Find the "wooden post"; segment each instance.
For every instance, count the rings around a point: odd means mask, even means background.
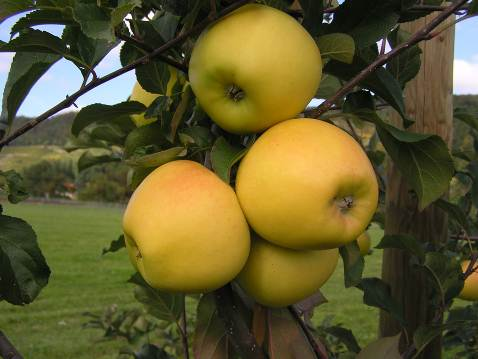
[[[415,132],[439,134],[450,146],[452,138],[453,107],[452,103],[454,42],[454,27],[432,40],[422,43],[422,67],[417,77],[407,84],[405,91],[406,110],[410,117],[416,121],[411,130]],[[417,202],[406,183],[393,163],[389,162],[387,174],[388,181],[386,197],[385,234],[410,234],[424,242],[434,242],[445,241],[447,234],[447,216],[433,205],[418,213]],[[403,250],[385,249],[383,255],[382,278],[391,286],[392,296],[403,304],[405,319],[408,324],[407,330],[408,340],[412,340],[413,333],[418,326],[430,322],[435,313],[432,312],[427,298],[430,288],[423,275],[410,267],[408,263],[410,258]],[[390,336],[401,332],[400,324],[386,313],[380,312],[380,336]],[[420,358],[441,359],[442,344],[440,338],[427,347]],[[433,14],[416,21],[402,25],[402,29],[413,33],[427,23],[437,14]],[[397,125],[401,121],[395,113],[394,120]],[[449,19],[447,24],[455,19]]]

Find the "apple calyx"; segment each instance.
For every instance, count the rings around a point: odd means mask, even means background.
[[[233,84],[226,88],[226,96],[231,99],[235,102],[239,102],[240,101],[245,97],[245,93],[241,88],[234,84]]]
[[[353,196],[345,196],[345,197],[338,199],[336,199],[337,206],[339,207],[341,211],[345,211],[352,208],[354,204],[354,200]]]

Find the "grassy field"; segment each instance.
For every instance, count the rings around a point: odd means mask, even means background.
[[[89,329],[82,329],[81,325],[87,320],[81,313],[88,311],[101,313],[107,305],[115,303],[122,307],[134,302],[132,294],[132,286],[125,282],[133,272],[124,252],[111,255],[101,256],[101,251],[112,239],[116,239],[120,231],[121,210],[117,208],[97,208],[76,206],[20,204],[15,206],[6,205],[5,214],[22,217],[32,224],[38,235],[40,243],[52,271],[52,275],[49,284],[33,304],[23,307],[16,307],[0,302],[0,327],[19,349],[25,358],[40,359],[89,359],[93,358],[104,359],[116,358],[120,346],[125,344],[117,341],[105,342],[91,345],[102,336],[100,331]]]
[[[99,313],[114,302],[122,308],[138,306],[132,297],[132,287],[125,282],[133,272],[124,251],[101,257],[101,249],[120,233],[121,208],[76,206],[23,204],[15,206],[6,205],[5,214],[22,217],[31,223],[38,234],[40,243],[53,273],[49,284],[33,304],[23,307],[15,307],[0,302],[0,327],[11,339],[26,358],[41,359],[57,359],[116,358],[119,348],[126,343],[118,341],[97,342],[101,336],[101,331],[90,329],[82,329],[81,326],[87,319],[81,314],[87,311]],[[329,302],[319,307],[314,317],[314,322],[320,322],[329,315],[334,315],[334,322],[341,323],[346,327],[352,329],[362,345],[376,338],[378,311],[362,304],[362,293],[355,288],[345,289],[343,283],[343,270],[340,263],[331,280],[321,289]],[[380,276],[381,251],[377,250],[366,258],[365,276]],[[374,244],[380,239],[381,233],[378,229],[371,229]]]
[[[0,160],[1,168],[6,170],[13,169],[18,171],[23,169],[43,160],[52,161],[62,160],[67,161],[77,160],[78,156],[77,152],[69,153],[57,146],[38,145],[36,146],[12,146],[4,148],[0,153]]]

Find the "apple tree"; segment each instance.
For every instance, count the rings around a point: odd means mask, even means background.
[[[278,308],[259,304],[233,280],[218,289],[197,295],[152,288],[151,282],[138,273],[131,277],[137,300],[144,305],[147,313],[161,322],[162,326],[143,320],[143,325],[127,331],[109,316],[93,316],[93,325],[103,327],[134,342],[146,333],[159,333],[155,340],[130,350],[135,358],[357,358],[422,358],[432,346],[434,353],[442,353],[440,337],[446,345],[464,347],[463,357],[477,356],[478,309],[475,305],[454,309],[453,300],[466,290],[477,269],[476,243],[478,196],[477,160],[478,124],[474,115],[457,107],[453,117],[469,126],[472,148],[450,150],[443,138],[435,134],[412,132],[414,118],[407,113],[403,89],[420,72],[422,51],[417,44],[439,37],[455,23],[478,14],[478,0],[457,0],[445,3],[438,0],[346,0],[340,3],[334,0],[262,0],[256,2],[286,14],[291,29],[277,28],[286,43],[295,26],[303,27],[320,51],[317,59],[307,47],[292,50],[290,59],[275,56],[270,63],[272,85],[266,91],[261,87],[266,75],[261,75],[249,86],[272,107],[260,113],[261,120],[283,113],[275,122],[303,116],[347,130],[360,152],[366,153],[378,186],[379,204],[371,221],[384,227],[387,184],[385,172],[390,162],[406,180],[407,190],[414,199],[413,212],[416,216],[430,208],[444,212],[443,225],[449,224],[446,242],[425,243],[409,233],[386,233],[376,248],[408,254],[403,266],[420,272],[428,286],[414,288],[418,296],[428,300],[430,313],[410,327],[407,304],[393,296],[391,289],[407,285],[403,280],[363,276],[365,262],[356,240],[347,240],[338,248],[344,267],[344,288],[355,287],[362,291],[364,305],[378,308],[398,324],[397,331],[361,348],[350,330],[338,326],[314,327],[310,318],[325,300],[320,291]],[[77,163],[80,171],[100,163],[123,161],[129,166],[128,183],[133,191],[156,169],[179,160],[197,161],[233,189],[239,178],[237,169],[270,124],[242,129],[219,122],[228,117],[227,109],[217,112],[213,107],[214,97],[200,94],[215,86],[214,81],[198,83],[196,74],[216,61],[207,53],[200,62],[192,55],[203,31],[211,29],[252,0],[0,0],[0,21],[17,14],[25,14],[12,26],[10,42],[0,42],[0,52],[15,52],[4,91],[0,124],[0,150],[22,135],[64,109],[70,108],[80,96],[132,70],[138,83],[130,99],[114,105],[95,103],[81,109],[75,116],[67,146],[68,151],[83,151]],[[47,284],[50,271],[30,224],[10,216],[0,208],[0,299],[15,305],[30,304]],[[61,59],[73,62],[84,79],[78,90],[41,115],[12,132],[17,111],[35,83]],[[18,203],[29,196],[20,174],[8,168],[0,168],[0,190],[11,203]],[[120,47],[121,68],[101,77],[94,68],[116,47]],[[231,32],[212,45],[220,58],[248,58],[248,54],[234,53],[240,44],[228,43]],[[283,101],[272,96],[298,74],[304,78],[296,91],[287,89],[288,97]],[[226,93],[230,100],[240,103],[250,91],[231,82]],[[0,356],[22,357],[0,331]],[[404,30],[405,24],[427,16],[432,19],[412,33]],[[306,102],[287,108],[298,94],[310,88],[314,89]],[[53,24],[64,27],[62,36],[56,36],[35,26]],[[248,31],[261,26],[260,20],[240,30],[244,44],[249,44]],[[115,252],[126,246],[123,234],[104,253]],[[120,314],[134,321],[142,315],[134,311]],[[345,195],[340,205],[351,207],[354,201]],[[246,109],[236,118],[251,120]],[[392,112],[401,119],[399,124],[389,120]],[[211,78],[222,76],[220,63]],[[186,304],[196,309],[194,315],[187,315]],[[471,299],[478,300],[477,289],[471,289]],[[323,72],[318,88],[312,82]],[[285,45],[262,43],[263,48]],[[456,194],[447,196],[451,183]]]

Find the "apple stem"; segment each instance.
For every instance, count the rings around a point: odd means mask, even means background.
[[[353,207],[354,203],[354,198],[351,196],[346,196],[342,198],[337,200],[337,204],[340,209],[344,211],[345,210],[347,210]]]
[[[234,84],[233,84],[229,86],[226,91],[226,95],[235,102],[239,102],[240,101],[245,97],[245,93],[244,92],[241,88]]]

